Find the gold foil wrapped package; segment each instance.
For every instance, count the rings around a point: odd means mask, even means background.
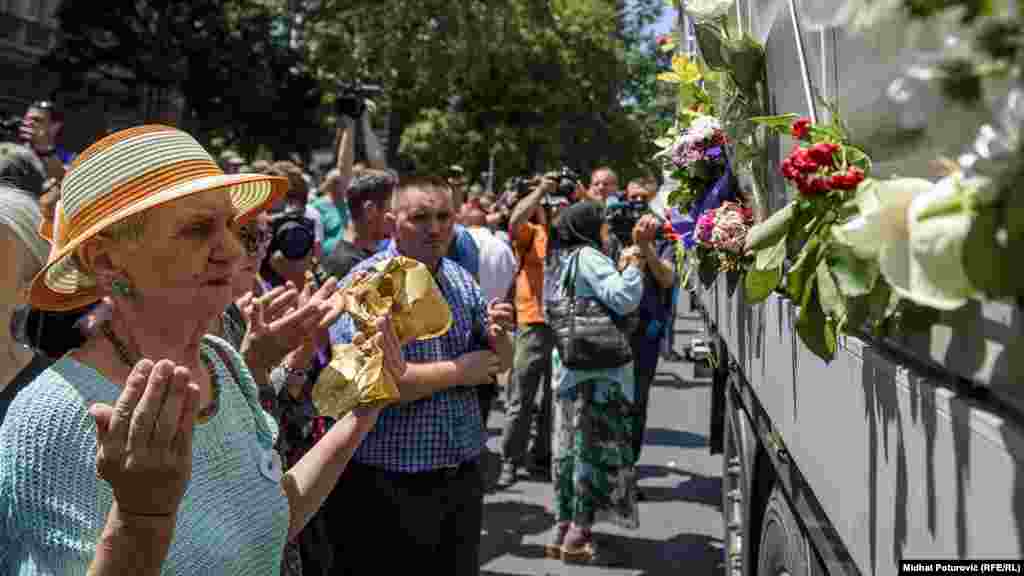
[[[399,256],[379,262],[367,275],[335,294],[334,304],[346,310],[353,320],[355,331],[366,337],[355,338],[351,344],[338,344],[333,347],[332,362],[322,371],[313,391],[313,400],[320,414],[339,418],[357,406],[392,404],[400,399],[397,383],[383,367],[383,352],[375,340],[377,319],[390,313],[397,336],[403,345],[413,341],[434,338],[445,334],[452,325],[451,311],[428,269],[418,261]]]

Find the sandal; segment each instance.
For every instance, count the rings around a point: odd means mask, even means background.
[[[552,541],[544,545],[545,557],[553,559],[561,559],[562,555],[562,548],[566,534],[568,533],[570,526],[569,522],[557,524],[552,528]]]
[[[566,536],[561,547],[561,558],[564,563],[588,563],[594,560],[597,554],[597,548],[593,541],[593,537],[590,530],[573,526]]]

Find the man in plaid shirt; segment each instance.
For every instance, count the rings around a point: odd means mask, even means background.
[[[421,261],[434,271],[434,277],[454,316],[451,330],[439,338],[408,344],[402,349],[409,368],[399,382],[401,404],[387,408],[355,454],[327,504],[330,521],[338,542],[332,574],[367,573],[367,564],[375,574],[400,574],[411,568],[422,568],[448,575],[479,574],[479,549],[484,490],[479,458],[486,440],[475,387],[490,384],[491,376],[508,368],[513,350],[505,328],[512,323],[512,304],[496,301],[486,305],[478,285],[468,271],[445,257],[451,240],[454,218],[450,187],[441,179],[413,178],[402,182],[394,194],[391,214],[395,241],[386,249],[356,266],[350,276],[387,258],[401,255]],[[353,321],[346,314],[331,330],[332,344],[352,341]]]

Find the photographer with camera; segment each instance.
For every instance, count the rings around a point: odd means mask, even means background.
[[[335,110],[339,125],[336,136],[336,165],[325,178],[319,189],[320,196],[310,204],[319,213],[324,229],[322,251],[325,258],[334,252],[336,245],[346,235],[351,217],[347,199],[349,187],[356,173],[354,162],[356,155],[355,146],[357,131],[361,130],[364,137],[368,166],[376,170],[387,170],[383,153],[370,124],[370,116],[375,110],[375,105],[366,98],[370,95],[379,92],[379,88],[374,86],[351,86],[341,85],[336,99]]]
[[[324,228],[318,212],[307,204],[309,191],[299,169],[289,161],[273,162],[264,174],[288,178],[290,186],[286,196],[270,209],[271,244],[261,269],[261,275],[274,287],[290,282],[301,291],[306,282],[307,272],[318,273],[318,264],[321,257]]]
[[[550,260],[549,234],[563,208],[569,204],[571,197],[582,197],[584,191],[578,177],[570,170],[564,169],[536,179],[515,178],[506,185],[517,200],[511,213],[508,229],[518,262],[515,282],[510,289],[509,299],[515,303],[517,326],[513,367],[506,391],[506,419],[501,439],[502,463],[499,485],[506,487],[516,483],[518,469],[527,465],[527,450],[535,396],[540,388],[541,404],[538,416],[538,436],[534,444],[532,460],[535,468],[542,470],[550,469],[551,453],[552,394],[550,383],[552,350],[555,336],[545,320],[543,305],[548,284],[547,277],[558,274],[545,263]]]
[[[644,288],[642,301],[638,311],[640,319],[637,331],[631,337],[636,395],[633,436],[633,451],[635,462],[639,460],[646,423],[650,387],[656,373],[661,340],[665,335],[667,323],[672,322],[671,309],[672,290],[675,283],[675,245],[661,234],[663,224],[648,206],[656,191],[639,180],[627,187],[626,202],[610,202],[605,216],[609,226],[609,255],[623,267],[630,258],[640,257],[644,271]]]
[[[73,155],[63,148],[60,142],[65,122],[63,113],[53,101],[41,100],[32,103],[26,111],[21,121],[18,133],[18,142],[31,148],[46,166],[47,177],[60,181],[63,177],[64,173],[73,160]]]

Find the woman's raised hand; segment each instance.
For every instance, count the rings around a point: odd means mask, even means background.
[[[303,326],[304,343],[318,348],[328,345],[330,340],[329,329],[339,318],[345,310],[341,307],[333,304],[331,298],[339,288],[339,281],[331,276],[320,288],[314,291],[311,284],[307,283],[299,298],[300,309],[305,308],[315,311],[310,318]]]
[[[96,475],[110,484],[119,510],[123,514],[146,517],[165,517],[175,514],[191,477],[193,428],[199,408],[199,389],[191,380],[191,371],[168,360],[156,362],[144,359],[136,363],[113,407],[99,402],[88,408],[96,423],[98,445],[96,459]]]

